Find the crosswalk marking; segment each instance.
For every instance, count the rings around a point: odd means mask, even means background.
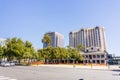
[[[18,79],[13,79],[9,77],[1,76],[0,75],[0,80],[16,80]]]

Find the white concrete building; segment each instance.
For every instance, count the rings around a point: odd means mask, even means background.
[[[84,46],[84,53],[83,55],[85,60],[83,61],[86,63],[91,63],[89,62],[96,63],[106,63],[106,61],[105,61],[107,57],[106,48],[105,39],[104,28],[102,27],[97,27],[99,26],[92,28],[83,28],[77,31],[71,31],[69,34],[69,46],[74,48],[81,44]]]

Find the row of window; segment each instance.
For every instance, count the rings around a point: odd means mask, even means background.
[[[74,45],[75,48],[79,42],[80,45],[80,43],[84,45],[85,46],[86,44],[86,47],[94,46],[97,47],[101,47],[101,40],[100,33],[103,33],[99,31],[101,30],[98,28],[94,28],[90,29],[84,29],[86,30],[82,29],[80,31],[70,32],[69,34],[70,42],[72,42]],[[71,41],[72,39],[74,41]],[[85,42],[84,43],[84,41],[85,41]],[[87,52],[88,52],[88,51],[87,50]]]
[[[93,58],[104,58],[106,56],[104,55],[84,55],[84,58],[92,59]]]
[[[101,63],[105,63],[105,60],[95,60],[89,61],[91,60],[85,60],[85,63],[95,63],[100,64]]]

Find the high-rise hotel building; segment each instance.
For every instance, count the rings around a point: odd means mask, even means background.
[[[106,63],[106,52],[105,54],[106,50],[105,39],[104,28],[102,27],[97,27],[99,26],[92,28],[83,28],[77,31],[73,31],[69,33],[69,46],[74,48],[81,44],[84,46],[84,55],[83,53],[84,59],[84,63],[91,63],[89,62],[95,63],[99,63],[103,64],[101,63]]]
[[[57,32],[49,32],[47,33],[43,35],[47,35],[46,34],[49,35],[51,38],[51,46],[54,47],[64,47],[64,36],[61,34]],[[47,45],[43,43],[43,48],[47,47]]]

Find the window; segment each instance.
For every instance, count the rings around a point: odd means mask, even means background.
[[[101,58],[104,58],[104,55],[101,55]]]
[[[104,63],[106,61],[102,60],[101,59],[101,63]]]
[[[97,51],[100,51],[98,48]]]
[[[91,63],[89,59],[88,62],[89,63]]]
[[[86,58],[88,58],[88,55],[86,55]]]
[[[100,55],[97,55],[97,58],[100,58]]]
[[[95,63],[95,60],[93,60],[93,63]]]
[[[96,58],[96,55],[93,55],[93,58]]]
[[[88,50],[85,51],[88,52]]]
[[[98,65],[100,62],[98,59],[97,61]]]
[[[90,49],[93,50],[93,48]]]
[[[92,55],[89,55],[89,59],[92,59]]]

